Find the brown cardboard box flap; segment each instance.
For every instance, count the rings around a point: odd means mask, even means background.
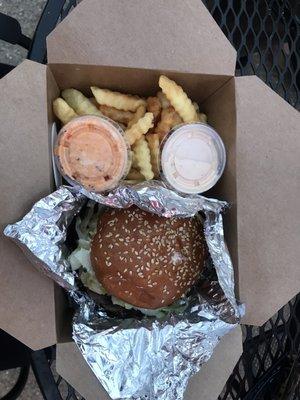
[[[160,70],[175,70],[181,72],[191,72],[230,75],[234,75],[236,58],[236,52],[201,1],[197,0],[149,0],[145,1],[135,0],[85,0],[75,8],[69,16],[49,35],[47,43],[49,63],[63,63],[86,64],[148,68]]]
[[[0,264],[0,327],[33,349],[43,348],[56,342],[54,299],[54,282],[37,272],[18,247],[3,235],[3,229],[9,223],[13,223],[23,217],[33,203],[49,192],[50,188],[50,179],[47,120],[47,67],[30,61],[25,61],[9,74],[0,80],[0,91],[2,99],[0,111],[0,150],[1,168],[0,185],[1,189],[0,204],[1,231],[0,244],[1,259]]]
[[[185,400],[213,400],[217,399],[239,358],[242,353],[242,336],[240,327],[238,327],[221,339],[211,358],[191,380],[187,389]],[[56,357],[56,368],[58,373],[67,381],[87,400],[109,400],[110,398],[107,393],[101,385],[81,354],[75,343],[57,344]]]
[[[261,325],[294,296],[300,291],[300,270],[299,266],[300,252],[299,240],[300,236],[299,202],[300,196],[300,114],[267,86],[258,77],[235,77],[237,116],[237,139],[236,150],[238,244],[239,266],[239,290],[241,301],[246,303],[246,316],[243,322],[248,324]]]
[[[191,378],[185,394],[184,400],[217,400],[240,357],[243,351],[242,340],[242,332],[239,326],[221,339],[212,356],[208,362],[202,366],[200,372]]]

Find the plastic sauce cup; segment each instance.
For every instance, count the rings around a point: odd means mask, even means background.
[[[61,173],[68,183],[74,186],[80,185],[89,191],[100,193],[115,188],[126,175],[128,170],[129,158],[129,153],[127,145],[123,136],[123,131],[120,126],[108,118],[88,115],[76,118],[72,120],[61,129],[58,135],[54,151],[55,155],[55,160]]]
[[[183,124],[174,128],[162,143],[161,152],[161,172],[162,178],[167,184],[170,187],[181,193],[192,194],[202,193],[208,190],[214,186],[221,176],[224,170],[226,162],[226,157],[225,148],[222,140],[215,130],[206,124],[200,123],[191,123],[189,124]]]

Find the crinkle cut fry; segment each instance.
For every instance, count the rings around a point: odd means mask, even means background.
[[[135,112],[139,106],[144,105],[145,107],[145,100],[142,99],[136,96],[129,95],[111,91],[111,90],[99,88],[92,85],[91,90],[98,104],[113,107],[119,110]]]
[[[143,117],[138,120],[135,124],[125,131],[125,137],[129,144],[132,145],[144,135],[153,127],[153,114],[151,113],[146,113]]]
[[[146,180],[150,180],[154,178],[154,175],[152,170],[151,161],[150,151],[146,140],[144,135],[142,135],[142,136],[135,144],[133,148],[135,155],[136,160],[140,171],[145,178]]]
[[[172,80],[162,74],[159,79],[159,85],[163,92],[166,96],[174,108],[180,116],[184,122],[188,123],[189,122],[195,122],[198,118],[197,113],[194,106],[191,101],[183,90],[182,87]]]

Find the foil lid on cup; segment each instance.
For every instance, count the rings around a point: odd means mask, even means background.
[[[192,123],[188,124],[183,124],[173,129],[162,144],[161,157],[161,163],[162,177],[170,187],[181,193],[194,194],[205,192],[214,186],[221,176],[225,168],[226,158],[225,148],[221,138],[215,130],[206,124],[200,123]]]

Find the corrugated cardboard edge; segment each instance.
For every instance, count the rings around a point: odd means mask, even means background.
[[[242,338],[240,326],[222,338],[211,359],[204,365],[199,373],[192,378],[189,385],[186,393],[185,400],[215,400],[221,392],[225,384],[242,353]],[[87,400],[109,400],[110,398],[97,379],[81,354],[75,343],[57,344],[56,363],[57,372]]]
[[[113,90],[144,96],[155,95],[160,90],[158,83],[159,78],[162,73],[174,80],[184,88],[191,98],[199,103],[223,86],[229,80],[233,78],[225,75],[198,74],[190,73],[181,73],[176,71],[164,70],[156,70],[137,68],[117,67],[98,65],[58,64],[47,64],[61,90],[72,87],[82,91],[86,96],[91,97],[90,86],[95,86],[104,87]]]
[[[207,114],[209,123],[220,135],[225,145],[226,151],[226,167],[223,176],[214,188],[210,192],[206,193],[206,196],[228,201],[230,206],[224,214],[224,226],[225,238],[228,246],[235,270],[235,281],[238,282],[238,257],[236,207],[236,112],[235,89],[235,83],[233,78],[232,78],[210,96],[200,105],[200,109]]]
[[[30,61],[24,61],[9,74],[0,80],[0,91],[3,100],[0,111],[0,137],[1,168],[0,185],[1,189],[0,204],[1,229],[0,252],[1,256],[0,267],[0,327],[33,349],[43,348],[56,343],[54,291],[54,282],[38,272],[26,258],[19,248],[3,235],[3,229],[9,223],[13,223],[23,217],[25,213],[29,211],[33,203],[50,192],[51,181],[49,167],[47,112],[47,67]]]
[[[300,252],[299,240],[300,236],[299,200],[300,196],[300,114],[258,78],[254,77],[235,77],[237,118],[237,210],[239,252],[239,290],[241,299],[246,305],[246,315],[243,322],[248,324],[261,325],[300,291],[300,270],[299,266]]]
[[[113,66],[121,66],[162,70],[175,70],[181,72],[207,73],[233,76],[235,70],[236,52],[201,1],[197,0],[149,0],[141,2],[140,0],[85,0],[76,7],[54,30],[47,39],[48,63],[66,63]]]

